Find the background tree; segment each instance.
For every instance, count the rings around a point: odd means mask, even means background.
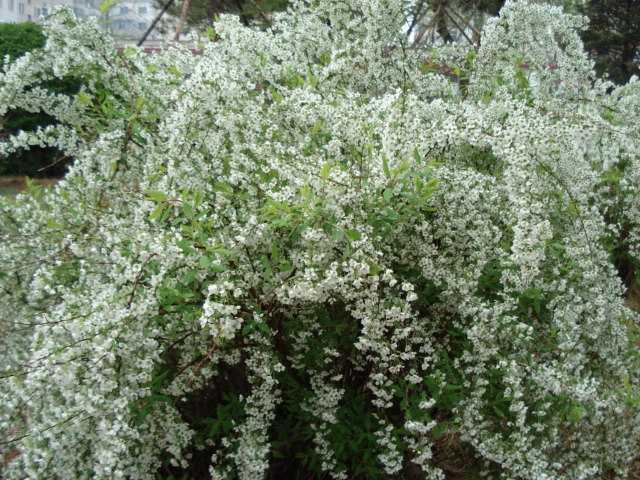
[[[586,48],[595,57],[598,74],[608,73],[611,80],[621,84],[628,81],[631,76],[640,74],[640,0],[589,0],[583,7],[583,13],[590,18],[590,26],[583,36]]]
[[[448,43],[456,41],[467,42],[479,46],[479,33],[487,17],[497,15],[505,0],[419,0],[410,2],[407,8],[410,28],[407,34],[414,34],[413,39],[415,44],[426,42],[431,43],[441,41]]]
[[[227,13],[239,15],[243,24],[248,25],[257,22],[263,22],[268,19],[269,14],[274,11],[283,10],[288,4],[288,0],[190,0],[187,10],[185,19],[187,25],[194,26],[209,25],[215,17],[220,14]],[[174,3],[167,12],[176,19],[182,17],[182,7],[188,0]],[[159,7],[165,6],[167,0],[156,0]]]
[[[588,0],[584,3],[571,0],[547,2],[560,5],[569,13],[582,14],[589,18],[589,27],[583,35],[584,45],[596,63],[596,70],[599,75],[608,75],[615,83],[626,83],[632,75],[640,75],[640,0]],[[414,43],[452,42],[461,41],[479,45],[478,33],[487,17],[497,15],[504,4],[504,0],[420,0],[409,2],[407,9],[412,18],[408,32],[414,35]]]

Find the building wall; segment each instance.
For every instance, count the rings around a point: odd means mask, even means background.
[[[15,22],[20,21],[20,14],[19,16],[20,4],[24,10],[24,0],[0,0],[0,22]]]
[[[22,18],[23,21],[27,20],[40,21],[52,12],[53,8],[60,5],[66,5],[72,8],[78,18],[86,18],[91,16],[95,17],[99,16],[99,11],[97,7],[98,0],[20,0],[28,2],[28,10],[27,15],[32,17],[30,18]]]
[[[118,39],[132,41],[141,38],[157,14],[157,11],[152,0],[124,0],[115,4],[109,11],[104,14],[100,13],[99,6],[102,0],[0,0],[0,22],[40,21],[52,12],[54,7],[60,5],[66,5],[73,9],[76,16],[80,19],[92,17],[98,18],[98,23],[107,31]],[[157,32],[153,32],[148,38],[152,40],[161,37]]]
[[[106,16],[105,23],[105,27],[114,37],[124,39],[139,39],[149,27],[157,13],[152,0],[125,0],[112,7]],[[158,34],[155,31],[150,38],[157,38]]]

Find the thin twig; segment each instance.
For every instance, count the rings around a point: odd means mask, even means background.
[[[64,155],[57,159],[53,162],[45,166],[38,169],[38,172],[41,172],[51,167],[56,165],[61,162],[69,158],[69,156],[68,155]]]
[[[9,445],[13,443],[16,443],[37,433],[43,433],[57,427],[65,424],[84,413],[85,409],[75,414],[64,420],[55,424],[49,426],[41,430],[36,432],[32,432],[28,433],[16,438],[5,441],[0,442],[0,445]]]

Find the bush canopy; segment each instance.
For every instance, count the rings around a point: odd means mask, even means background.
[[[408,48],[402,0],[297,1],[265,30],[254,30],[223,14],[215,24],[215,37],[197,57],[178,47],[151,56],[131,47],[120,53],[93,23],[78,23],[67,10],[57,10],[45,25],[46,46],[14,61],[0,76],[0,115],[13,108],[49,114],[58,123],[10,137],[0,148],[2,154],[32,145],[53,146],[76,159],[67,176],[52,189],[38,189],[0,202],[0,427],[6,479],[267,479],[323,477],[337,479],[442,479],[469,463],[488,479],[581,480],[624,476],[637,453],[640,437],[639,316],[626,306],[625,290],[633,286],[640,248],[640,82],[619,86],[597,79],[578,35],[584,21],[545,4],[510,0],[482,32],[481,47]],[[82,80],[78,93],[43,91],[39,83],[69,76]]]

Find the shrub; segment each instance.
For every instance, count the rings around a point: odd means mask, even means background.
[[[20,150],[5,159],[0,159],[0,175],[27,175],[33,177],[60,176],[64,174],[68,162],[56,148],[43,148],[35,146],[28,151]],[[0,59],[10,63],[31,50],[42,48],[45,43],[45,38],[40,25],[30,22],[16,24],[8,23],[0,24]],[[17,108],[7,111],[0,119],[0,135],[14,134],[22,130],[31,130],[51,124],[53,120],[52,116]],[[72,93],[78,89],[77,83],[69,79],[44,83],[43,87],[66,93]],[[4,68],[9,68],[7,63]]]
[[[485,29],[478,52],[443,48],[427,51],[407,48],[401,2],[394,0],[298,2],[265,32],[244,28],[235,18],[223,16],[216,24],[217,39],[197,58],[177,47],[154,57],[129,48],[120,55],[94,24],[77,23],[67,11],[58,11],[46,26],[47,46],[18,59],[0,79],[0,107],[37,108],[56,118],[58,124],[13,137],[2,146],[4,153],[32,144],[55,146],[77,159],[65,179],[49,191],[36,189],[0,204],[1,323],[2,327],[0,415],[5,451],[15,458],[4,467],[5,478],[182,478],[247,479],[325,476],[336,479],[443,478],[461,455],[491,478],[573,480],[623,475],[636,454],[640,435],[637,315],[627,308],[616,263],[623,255],[631,265],[638,259],[638,128],[639,82],[617,88],[596,79],[576,31],[581,21],[554,7],[511,1]],[[77,95],[42,92],[36,82],[72,74],[83,82]],[[446,62],[448,75],[432,67]]]
[[[45,38],[40,25],[30,22],[25,23],[6,23],[0,24],[0,58],[4,59],[8,56],[10,60],[15,60],[31,50],[43,47],[45,42]]]

